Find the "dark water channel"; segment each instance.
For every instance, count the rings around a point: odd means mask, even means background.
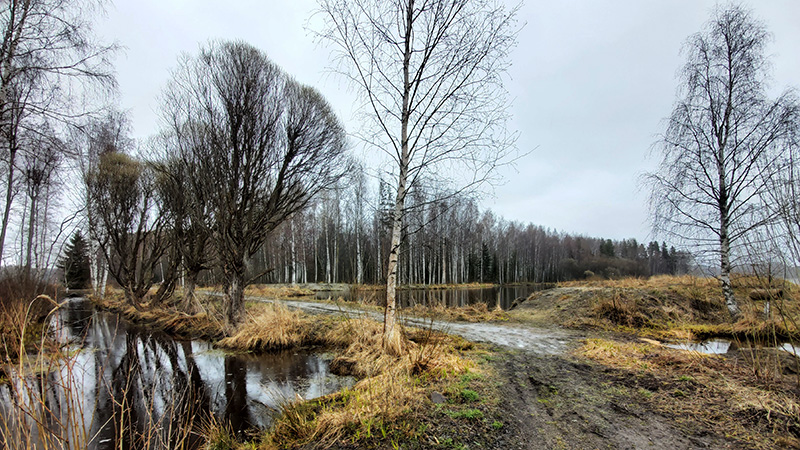
[[[402,308],[416,305],[458,307],[473,305],[484,302],[490,309],[495,307],[499,304],[504,310],[508,310],[516,299],[524,299],[534,292],[546,289],[553,288],[553,284],[536,283],[534,284],[506,285],[476,288],[463,287],[453,288],[402,288],[397,291],[398,304]],[[367,289],[352,287],[342,291],[317,291],[316,297],[320,299],[335,298],[341,297],[344,301],[355,301],[368,304],[385,305],[386,297],[386,289]]]
[[[162,333],[131,325],[114,314],[96,311],[88,301],[77,300],[71,302],[56,314],[53,325],[62,340],[72,345],[73,355],[49,373],[36,377],[45,388],[44,398],[57,422],[82,421],[78,426],[70,423],[67,435],[84,434],[70,439],[86,441],[68,447],[101,449],[122,448],[143,448],[119,430],[137,430],[140,434],[169,432],[180,427],[201,428],[201,418],[214,417],[219,423],[228,423],[234,431],[268,427],[280,404],[297,398],[310,399],[334,392],[355,382],[352,378],[332,375],[329,370],[329,360],[318,354],[307,352],[285,352],[256,356],[227,354],[202,341],[177,341]],[[18,381],[0,386],[0,412],[8,423],[19,409],[14,403],[31,401],[30,394]]]

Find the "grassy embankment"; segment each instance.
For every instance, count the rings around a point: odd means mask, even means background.
[[[800,316],[800,305],[793,299],[800,296],[800,288],[781,279],[770,282],[753,277],[733,277],[733,286],[742,311],[741,317],[735,322],[730,321],[717,279],[686,276],[659,276],[646,279],[636,279],[581,281],[560,283],[556,289],[534,293],[520,307],[511,314],[512,318],[539,325],[559,325],[572,328],[627,332],[660,339],[680,340],[725,337],[746,340],[790,339],[799,338],[797,320]],[[769,317],[765,318],[764,311],[767,294],[772,294]]]

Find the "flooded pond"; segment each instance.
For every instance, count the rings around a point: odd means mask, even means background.
[[[399,307],[410,307],[416,305],[458,307],[473,305],[479,303],[485,303],[490,309],[495,307],[499,304],[504,310],[508,310],[517,298],[526,298],[534,292],[552,288],[553,284],[538,283],[534,284],[507,285],[473,288],[466,287],[450,288],[398,288],[397,295]],[[354,301],[371,304],[384,305],[386,300],[386,294],[385,289],[370,289],[351,287],[350,289],[341,291],[317,291],[315,296],[319,299],[336,298],[340,297],[346,301]]]
[[[353,384],[353,378],[333,376],[329,370],[329,360],[318,354],[307,352],[287,352],[262,355],[231,355],[214,349],[205,341],[175,341],[163,333],[149,331],[126,322],[114,314],[96,311],[88,301],[74,300],[55,314],[53,325],[63,342],[69,342],[72,356],[39,376],[19,379],[0,387],[0,438],[4,433],[33,434],[31,443],[39,442],[41,426],[34,426],[37,421],[64,428],[59,434],[74,442],[59,448],[89,448],[96,449],[162,447],[157,443],[172,442],[182,437],[172,434],[184,433],[190,448],[200,445],[198,432],[213,417],[216,422],[227,424],[236,432],[269,426],[280,405],[297,398],[310,399],[331,393]],[[33,431],[17,430],[27,422]],[[18,419],[22,409],[30,411],[24,419]]]

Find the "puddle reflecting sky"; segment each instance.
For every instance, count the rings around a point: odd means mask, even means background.
[[[721,339],[716,340],[711,340],[698,343],[665,344],[666,347],[681,350],[693,351],[705,354],[724,354],[731,350],[732,341]]]

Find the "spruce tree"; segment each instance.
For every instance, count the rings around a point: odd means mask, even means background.
[[[86,287],[90,280],[90,269],[87,244],[80,231],[76,231],[65,246],[64,251],[64,255],[58,266],[64,273],[65,286],[70,289],[82,289]]]

